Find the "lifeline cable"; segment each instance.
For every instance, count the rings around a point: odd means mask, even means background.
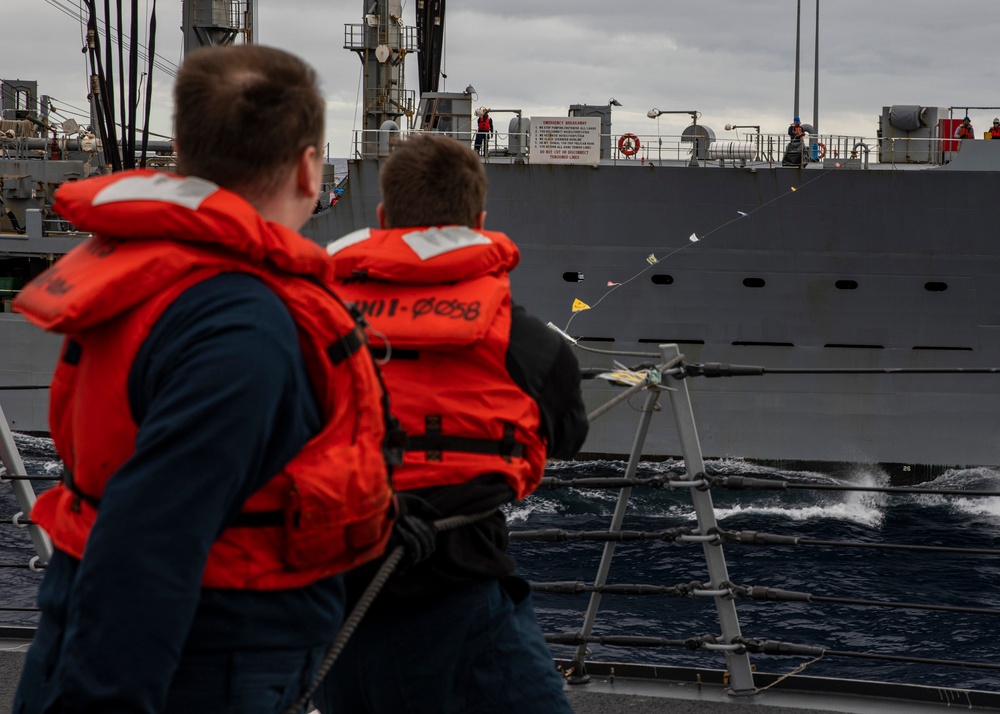
[[[1000,491],[987,490],[938,489],[915,487],[886,487],[837,484],[797,483],[779,479],[757,478],[738,475],[705,475],[703,479],[690,480],[674,479],[662,476],[626,478],[622,477],[590,477],[572,478],[544,477],[536,490],[553,490],[563,488],[594,489],[619,489],[629,487],[643,486],[655,489],[684,489],[708,485],[713,488],[722,488],[730,490],[784,490],[789,489],[883,493],[890,494],[980,497],[1000,497]],[[40,479],[48,479],[56,477],[36,477]]]
[[[915,657],[843,650],[834,650],[819,646],[805,645],[768,640],[764,641],[742,638],[733,645],[715,645],[716,637],[708,635],[680,640],[660,637],[611,635],[585,637],[577,633],[546,633],[544,637],[547,643],[562,645],[598,644],[615,647],[674,647],[714,653],[723,648],[729,649],[735,646],[743,646],[749,653],[782,656],[800,656],[815,657],[822,655],[922,664],[926,664],[996,670],[1000,670],[1000,664],[984,662]]]
[[[730,544],[775,546],[782,545],[858,548],[881,550],[891,550],[958,554],[969,555],[1000,555],[1000,549],[974,548],[961,548],[945,546],[934,546],[856,541],[847,541],[825,540],[779,535],[747,530],[737,532],[716,528],[716,534],[720,536],[723,542]]]
[[[826,603],[868,607],[881,607],[903,609],[911,609],[969,614],[1000,615],[1000,609],[982,607],[891,601],[825,596],[818,596],[811,593],[759,586],[733,585],[733,591],[737,596],[759,601]]]
[[[404,556],[404,547],[400,545],[391,550],[340,629],[319,666],[309,687],[296,701],[285,710],[283,714],[299,714],[307,705],[327,674],[333,666],[369,608]],[[431,524],[436,532],[449,530],[479,521],[495,513],[497,508],[475,514],[454,516],[435,521]]]
[[[736,545],[791,546],[813,546],[944,553],[964,555],[1000,555],[1000,549],[978,548],[966,548],[857,541],[845,541],[823,540],[753,531],[728,531],[717,527],[708,535],[702,536],[682,527],[657,531],[570,531],[563,529],[546,529],[527,531],[511,531],[510,541],[526,540],[530,541],[553,542],[579,541],[614,542],[649,540],[669,540],[699,542],[707,540]]]
[[[787,590],[765,586],[753,586],[724,583],[716,589],[699,582],[664,585],[625,583],[594,585],[581,581],[565,581],[545,582],[529,581],[533,592],[568,595],[595,593],[612,595],[663,596],[683,598],[694,597],[714,597],[717,589],[726,589],[733,596],[756,601],[840,604],[862,607],[880,607],[996,616],[1000,616],[1000,609],[981,607],[835,597],[831,596],[820,596],[805,592]]]

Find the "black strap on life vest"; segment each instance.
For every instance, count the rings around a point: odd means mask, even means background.
[[[61,476],[63,485],[73,494],[75,498],[71,505],[72,511],[80,513],[80,502],[86,502],[96,510],[100,504],[100,499],[83,492],[76,486],[73,475],[71,470],[64,465]]]
[[[441,427],[441,415],[432,414],[425,417],[425,433],[421,436],[407,436],[406,443],[406,451],[425,451],[427,461],[441,461],[443,451],[461,452],[500,456],[509,462],[513,458],[524,457],[525,445],[515,441],[515,426],[510,423],[504,423],[504,436],[498,440],[443,435]]]
[[[365,343],[365,339],[361,328],[357,323],[352,330],[335,341],[327,347],[326,353],[330,360],[335,365],[350,357],[361,349]]]

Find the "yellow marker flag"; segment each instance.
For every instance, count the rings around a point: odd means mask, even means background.
[[[591,309],[589,305],[578,299],[574,299],[572,307],[572,311],[575,312],[587,310]]]

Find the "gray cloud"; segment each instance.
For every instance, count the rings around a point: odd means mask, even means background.
[[[564,114],[571,103],[603,103],[613,96],[624,105],[614,113],[614,131],[647,134],[680,132],[685,122],[665,117],[653,122],[644,115],[649,108],[696,110],[721,135],[725,123],[758,124],[764,132],[783,133],[793,112],[796,0],[705,0],[695,3],[672,0],[582,0],[575,2],[452,0],[446,20],[445,88],[458,91],[471,83],[477,88],[479,105],[522,109],[526,115]],[[992,52],[1000,32],[1000,15],[987,0],[967,0],[958,13],[928,0],[821,0],[820,81],[820,125],[823,132],[873,137],[882,105],[999,106]],[[343,47],[344,24],[362,21],[362,2],[299,0],[261,4],[258,41],[294,51],[318,69],[328,101],[328,138],[334,156],[346,155],[356,121],[360,61]],[[1,53],[4,77],[38,78],[42,91],[83,107],[86,93],[79,26],[51,5],[37,0],[6,0],[5,17],[18,17],[17,31],[6,34]],[[800,115],[811,121],[813,98],[813,0],[803,0]],[[174,63],[180,58],[180,3],[159,3],[158,52]],[[161,72],[155,81],[154,131],[170,132],[170,78]],[[1000,110],[971,111],[976,129],[981,132]],[[413,0],[406,0],[403,16],[412,24]],[[409,86],[416,88],[415,61],[408,69]]]

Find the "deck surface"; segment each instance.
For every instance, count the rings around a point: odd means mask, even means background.
[[[693,684],[674,684],[663,681],[651,681],[618,677],[613,683],[603,677],[594,677],[591,683],[584,685],[567,685],[567,695],[576,714],[650,714],[668,711],[673,714],[944,714],[949,705],[942,696],[941,704],[926,704],[842,695],[770,691],[760,693],[749,698],[737,698],[727,695],[720,687],[707,685],[700,687]],[[0,712],[11,712],[14,693],[28,644],[22,641],[0,639]],[[994,709],[970,708],[953,699],[950,705],[968,711],[998,711]]]

